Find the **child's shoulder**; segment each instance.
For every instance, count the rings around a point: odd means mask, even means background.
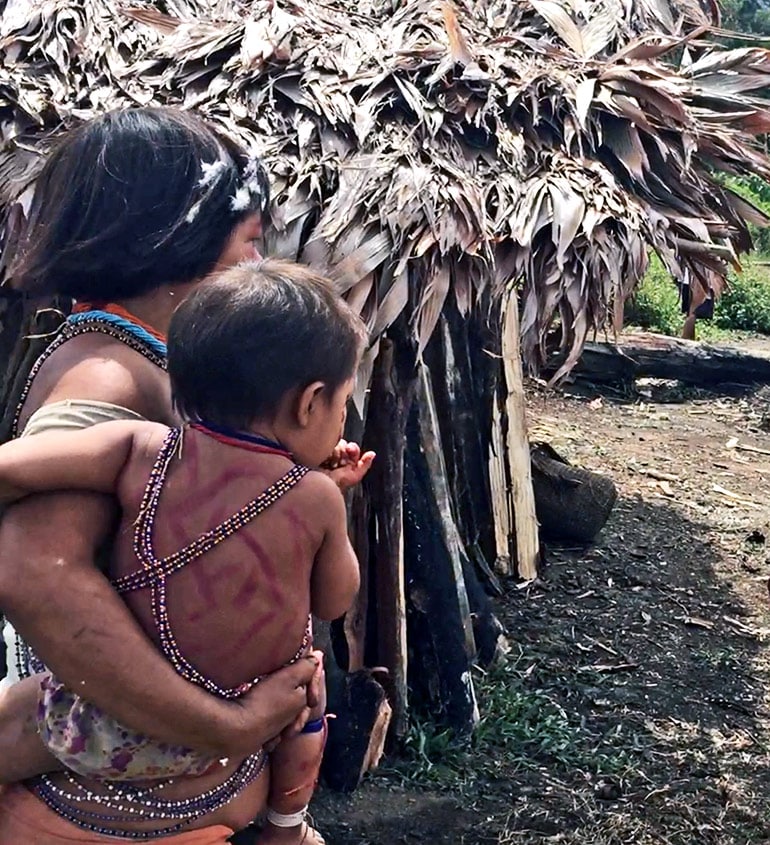
[[[326,505],[337,503],[342,503],[344,507],[344,498],[339,488],[333,479],[321,470],[310,470],[302,480],[299,490],[307,497],[319,503]]]

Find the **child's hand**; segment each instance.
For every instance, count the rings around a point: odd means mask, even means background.
[[[360,447],[357,443],[340,440],[331,456],[321,467],[335,482],[343,492],[361,482],[371,466],[375,457],[375,453],[370,451],[362,454]]]

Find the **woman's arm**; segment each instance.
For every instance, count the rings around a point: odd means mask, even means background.
[[[163,426],[154,423],[119,421],[104,423],[78,431],[54,431],[33,437],[21,438],[0,446],[0,503],[10,503],[36,492],[51,492],[59,490],[76,489],[113,494],[117,487],[119,477],[131,454],[135,437],[150,436]]]
[[[0,526],[0,607],[25,640],[64,684],[128,727],[165,742],[191,747],[216,757],[241,756],[253,752],[291,723],[307,707],[307,686],[314,677],[317,661],[303,660],[265,679],[244,698],[234,702],[221,701],[181,678],[143,632],[121,599],[94,565],[95,551],[112,527],[112,507],[105,497],[71,493],[32,497],[9,510]],[[0,746],[0,754],[13,752]]]

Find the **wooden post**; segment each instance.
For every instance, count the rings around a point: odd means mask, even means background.
[[[460,541],[452,512],[451,498],[446,476],[446,472],[440,439],[438,419],[430,383],[430,376],[427,368],[422,362],[419,366],[417,398],[420,408],[419,418],[421,442],[427,463],[431,480],[439,509],[439,527],[448,553],[456,588],[458,607],[465,637],[466,654],[470,660],[475,656],[476,650],[469,605],[463,573],[460,549]]]
[[[507,455],[503,436],[502,417],[498,396],[494,398],[491,440],[489,462],[489,471],[491,491],[492,512],[495,534],[496,553],[495,570],[502,575],[511,575],[515,573],[511,555],[511,540],[513,533],[513,525],[507,473]]]
[[[405,470],[405,551],[410,660],[410,693],[439,720],[463,735],[471,732],[479,717],[470,670],[475,657],[475,642],[463,572],[464,551],[454,520],[444,468],[440,436],[427,368],[420,363],[415,401],[408,419]]]
[[[516,563],[519,577],[524,580],[534,580],[537,576],[537,564],[539,557],[539,538],[531,471],[531,463],[527,432],[523,378],[520,347],[518,300],[517,293],[513,289],[502,304],[502,350],[506,389],[505,405],[508,423],[507,440],[507,454],[510,471],[511,489],[511,506],[515,530]]]
[[[375,611],[377,639],[374,651],[377,662],[388,669],[389,675],[386,684],[391,695],[393,708],[392,730],[399,736],[405,732],[408,707],[407,690],[407,641],[404,572],[403,501],[404,457],[407,413],[411,400],[413,379],[400,377],[395,345],[392,340],[383,339],[373,373],[372,388],[369,400],[365,446],[377,452],[378,457],[365,483],[370,502],[375,534],[372,552],[373,562],[370,575],[376,591]]]
[[[354,672],[365,667],[365,655],[370,578],[369,557],[370,552],[369,533],[369,524],[370,512],[368,500],[362,487],[358,486],[351,493],[348,507],[349,529],[352,544],[359,562],[361,581],[360,588],[353,605],[345,616],[343,625],[348,654],[348,672]]]

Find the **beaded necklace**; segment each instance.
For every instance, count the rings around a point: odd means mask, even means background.
[[[200,420],[190,424],[190,427],[219,442],[251,451],[269,454],[276,454],[294,460],[292,454],[280,443],[250,432],[242,431],[208,421]]]
[[[75,311],[63,324],[56,337],[36,360],[28,374],[15,409],[11,427],[11,439],[18,437],[21,414],[35,378],[48,358],[66,342],[80,335],[94,333],[104,334],[122,343],[140,354],[159,368],[166,370],[166,345],[163,336],[118,306],[106,303],[98,309],[84,303],[75,307]],[[16,638],[15,663],[19,679],[43,670],[43,666],[17,633]]]
[[[101,301],[83,302],[75,304],[70,315],[75,316],[90,312],[102,314],[106,313],[111,317],[120,317],[123,321],[131,324],[131,329],[140,328],[147,334],[159,341],[165,346],[167,340],[165,335],[118,304]]]

